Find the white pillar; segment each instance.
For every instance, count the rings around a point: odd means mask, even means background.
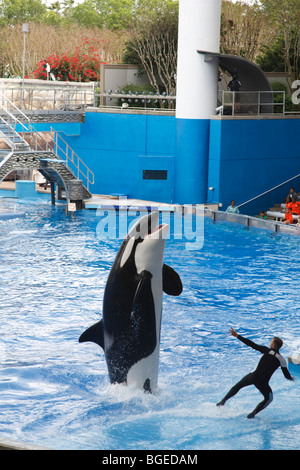
[[[216,58],[206,62],[205,56],[197,52],[198,50],[219,53],[220,35],[221,0],[180,0],[179,7],[178,55],[176,105],[176,117],[188,119],[208,119],[215,111],[217,99],[218,69],[217,71],[218,62]]]
[[[182,204],[206,203],[207,193],[209,142],[210,117],[216,113],[218,81],[218,58],[212,53],[219,54],[221,7],[221,0],[179,0],[178,62],[177,69],[176,114],[177,135],[174,183],[174,195],[173,202]],[[213,54],[199,54],[198,50]]]

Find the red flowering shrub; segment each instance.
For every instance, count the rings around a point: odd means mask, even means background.
[[[100,41],[96,40],[91,41],[84,37],[82,48],[76,47],[73,53],[68,54],[64,53],[60,55],[53,54],[46,58],[39,61],[36,65],[36,69],[32,74],[34,78],[47,80],[47,75],[46,64],[49,64],[51,73],[55,76],[56,80],[81,82],[100,81],[100,65],[102,63],[99,53],[100,45]]]

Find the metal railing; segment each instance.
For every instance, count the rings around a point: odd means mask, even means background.
[[[18,108],[25,112],[40,111],[56,111],[79,110],[84,110],[86,107],[95,105],[94,101],[95,97],[94,82],[89,89],[78,86],[79,87],[74,86],[70,87],[66,86],[54,87],[48,86],[30,86],[26,85],[24,88],[18,87],[9,87],[3,90],[1,94]]]
[[[1,117],[8,127],[12,128],[15,132],[15,136],[21,136],[23,140],[27,142],[31,150],[50,150],[48,142],[44,139],[42,135],[36,131],[32,125],[28,116],[4,95],[5,94],[0,93],[0,107]]]
[[[264,196],[265,196],[273,191],[274,191],[284,185],[291,182],[296,179],[300,177],[300,174],[298,174],[294,176],[275,186],[246,201],[238,205],[237,207],[240,208]]]
[[[165,93],[160,94],[147,91],[143,92],[135,92],[120,90],[114,91],[110,90],[104,93],[95,94],[97,104],[101,107],[115,107],[125,109],[129,108],[134,109],[154,109],[158,111],[174,111],[176,107],[176,97],[172,93],[168,95]]]
[[[0,116],[0,123],[1,127],[0,132],[0,139],[5,142],[8,147],[11,151],[16,149],[18,144],[22,143],[21,141],[20,143],[20,136],[16,131],[16,127],[18,123],[19,125],[19,121],[13,117],[10,113],[6,113],[6,115],[4,116]],[[26,141],[22,141],[24,145],[26,145]],[[1,110],[1,105],[0,108]]]
[[[62,86],[53,88],[49,87],[31,86],[27,85],[24,90],[17,88],[10,87],[1,94],[18,108],[26,112],[47,111],[51,112],[71,111],[84,112],[86,108],[91,107],[111,108],[150,109],[154,109],[158,111],[166,111],[170,110],[174,111],[176,102],[176,96],[168,95],[165,93],[160,94],[147,91],[138,93],[129,91],[125,93],[122,89],[114,91],[110,90],[100,93],[100,89],[94,86],[90,90],[79,86],[75,87]]]
[[[100,89],[94,81],[89,89],[79,85],[71,87],[67,84],[54,87],[26,85],[23,91],[20,87],[9,87],[0,94],[0,102],[2,97],[6,98],[18,108],[26,112],[51,112],[75,111],[84,113],[88,107],[124,109],[154,110],[158,112],[175,111],[176,107],[176,96],[164,93],[159,94],[146,91],[141,92],[125,91],[121,88],[117,90],[110,90],[100,93]],[[286,96],[285,91],[243,91],[235,92],[218,90],[218,105],[217,112],[224,115],[255,115],[279,113],[284,114],[296,114],[300,111],[287,111],[285,106]]]
[[[65,162],[66,165],[73,174],[79,179],[83,179],[84,186],[89,190],[89,185],[94,183],[94,174],[58,133],[51,126],[51,131],[52,139],[48,140],[45,139],[42,134],[35,129],[30,122],[30,118],[12,102],[1,93],[0,94],[0,106],[1,118],[9,128],[13,129],[14,133],[12,137],[16,139],[21,136],[24,142],[28,144],[28,150],[39,151],[52,151],[60,159]],[[0,133],[3,139],[7,138],[4,133]],[[13,145],[12,150],[18,150],[17,146]]]
[[[272,114],[276,113],[285,114],[285,91],[228,91],[220,90],[218,94],[218,102],[220,114],[233,116],[238,115],[251,115]]]
[[[94,174],[61,136],[58,132],[51,127],[51,132],[53,136],[53,139],[50,143],[53,148],[54,153],[60,158],[66,162],[66,165],[78,179],[82,180],[85,187],[89,190],[90,184],[94,184]]]

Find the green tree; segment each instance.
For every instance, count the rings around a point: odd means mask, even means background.
[[[135,5],[135,0],[91,0],[95,10],[102,19],[102,26],[108,29],[126,29],[129,25],[131,21]]]
[[[285,42],[283,34],[281,34],[269,45],[261,45],[261,53],[257,56],[256,61],[259,66],[266,72],[286,72],[286,68],[285,57],[286,53],[285,48]],[[290,50],[290,63],[293,64],[294,59],[293,52],[297,46],[297,34],[294,34],[292,38],[292,46]],[[292,64],[292,70],[295,70],[295,74],[297,77],[297,68],[299,72],[299,64],[296,63],[294,67]]]
[[[92,28],[96,27],[102,29],[105,24],[104,17],[99,13],[95,7],[94,0],[86,0],[86,1],[75,6],[68,11],[68,17],[70,21],[74,22],[86,27]]]
[[[138,0],[130,29],[130,40],[127,41],[124,61],[138,64],[140,71],[146,73],[152,86],[156,92],[164,91],[168,94],[176,92],[176,80],[178,31],[178,1],[164,0]]]
[[[14,25],[19,23],[28,22],[38,22],[42,20],[43,16],[47,12],[47,8],[45,4],[43,4],[41,0],[0,0],[0,26]]]
[[[233,3],[230,1],[223,1],[222,4],[221,29],[221,37],[220,46],[221,52],[245,57],[250,60],[254,59],[258,52],[261,39],[265,33],[265,25],[266,21],[264,13],[258,5],[248,5],[242,2]]]
[[[267,16],[270,23],[277,33],[277,36],[283,38],[284,43],[283,58],[285,69],[292,81],[296,79],[299,75],[300,39],[300,4],[299,0],[261,0],[261,5]]]

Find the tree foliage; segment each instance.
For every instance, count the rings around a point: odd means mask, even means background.
[[[253,61],[258,53],[261,41],[265,41],[268,34],[268,31],[266,35],[266,19],[264,14],[258,5],[250,6],[242,2],[232,3],[229,1],[223,1],[222,5],[221,28],[221,52],[240,56],[241,56]]]
[[[178,2],[161,0],[154,0],[146,2],[142,0],[138,3],[139,8],[136,10],[130,30],[130,38],[127,42],[126,46],[125,61],[138,64],[141,72],[146,73],[151,84],[156,92],[164,91],[168,94],[176,92],[177,42],[178,44]]]
[[[276,34],[276,38],[280,38],[283,42],[284,46],[281,50],[285,70],[288,74],[292,81],[299,77],[300,66],[299,62],[300,54],[300,0],[261,0],[262,8],[266,15]],[[277,39],[271,47],[267,48],[268,55],[272,49],[276,54],[280,53],[280,48],[278,48],[278,41]]]
[[[26,41],[25,74],[33,79],[31,73],[37,68],[36,64],[53,55],[61,56],[65,53],[68,57],[73,54],[77,47],[82,50],[85,37],[92,45],[97,43],[97,51],[102,62],[113,63],[120,63],[122,60],[124,44],[128,36],[125,32],[119,33],[107,30],[100,30],[97,28],[86,28],[78,25],[76,29],[69,26],[55,25],[57,26],[41,24],[30,23],[29,30]],[[0,76],[13,77],[22,77],[23,53],[23,35],[20,24],[13,27],[8,26],[1,29],[0,53]]]
[[[47,9],[46,5],[41,2],[41,0],[0,0],[0,26],[13,25],[26,22],[37,22],[42,21],[43,17],[46,13]]]
[[[22,68],[23,36],[21,32],[21,23],[26,22],[30,23],[30,32],[27,36],[26,73],[32,71],[37,62],[52,55],[70,54],[76,49],[78,36],[91,36],[81,31],[93,31],[93,36],[114,35],[110,52],[107,45],[105,57],[101,54],[101,60],[108,62],[121,62],[125,50],[123,61],[137,63],[141,71],[146,72],[152,85],[169,93],[174,91],[177,60],[178,10],[178,0],[84,0],[79,3],[75,0],[57,1],[50,3],[46,0],[0,0],[0,77],[8,73],[12,76],[19,75]],[[299,77],[300,35],[300,0],[253,0],[249,6],[242,1],[222,0],[221,52],[242,56],[251,60],[257,61],[268,71],[272,61],[274,71],[286,70],[292,80]],[[127,38],[128,42],[124,50],[124,43]]]

